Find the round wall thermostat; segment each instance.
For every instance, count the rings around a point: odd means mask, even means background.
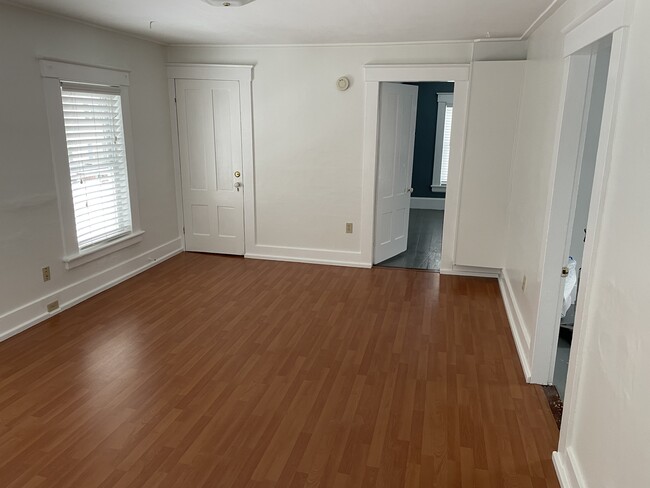
[[[343,91],[347,90],[350,86],[350,82],[348,78],[346,77],[342,77],[337,80],[336,85],[338,90]]]

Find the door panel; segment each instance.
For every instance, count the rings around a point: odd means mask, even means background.
[[[237,189],[235,183],[242,183],[242,150],[239,90],[239,83],[235,81],[176,80],[176,90],[184,217],[186,249],[192,251],[232,254],[244,254],[244,239],[243,186]],[[239,172],[239,177],[234,175]]]
[[[383,261],[407,250],[408,229],[413,161],[418,90],[417,86],[394,83],[382,83],[380,89],[379,114],[379,136],[374,257],[375,264]]]
[[[209,211],[209,207],[206,205],[191,205],[192,219],[191,218],[193,233],[196,235],[209,236],[210,232]]]

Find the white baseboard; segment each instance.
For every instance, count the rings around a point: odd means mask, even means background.
[[[529,384],[531,380],[531,370],[529,356],[531,345],[530,335],[525,327],[523,319],[515,298],[507,272],[504,269],[499,276],[499,285],[504,304],[518,354],[526,380]]]
[[[164,244],[77,282],[69,285],[0,316],[0,341],[5,340],[103,291],[183,251],[181,238],[177,238]],[[58,299],[60,306],[56,311],[50,313],[46,312],[46,304]]]
[[[488,268],[484,268],[461,266],[454,266],[451,268],[440,268],[440,274],[445,275],[465,276],[470,277],[499,278],[500,274],[500,270],[496,269]]]
[[[338,266],[362,268],[371,268],[371,265],[367,263],[346,261],[340,261],[324,259],[280,256],[265,254],[259,254],[247,253],[243,256],[248,259],[269,260],[276,261],[295,262],[311,264]]]
[[[417,197],[411,197],[410,202],[410,209],[423,209],[440,210],[444,210],[445,206],[445,198],[439,198]]]
[[[261,245],[258,244],[246,252],[245,258],[255,259],[294,262],[340,266],[367,268],[371,268],[371,263],[363,260],[360,252],[344,251],[339,251],[319,249],[277,246]]]
[[[586,485],[580,475],[576,465],[575,459],[570,450],[566,452],[553,452],[552,458],[561,488],[586,488]]]

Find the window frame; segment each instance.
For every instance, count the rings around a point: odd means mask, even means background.
[[[71,269],[125,248],[140,242],[144,233],[141,227],[138,202],[129,99],[129,73],[126,71],[46,60],[40,60],[41,73],[43,80],[57,195],[64,252],[63,260],[67,269]],[[121,100],[131,215],[132,229],[130,233],[80,250],[77,238],[70,172],[61,93],[61,82],[67,82],[119,87]]]
[[[447,185],[441,183],[442,158],[445,126],[446,114],[447,107],[453,107],[453,102],[454,94],[453,93],[438,93],[437,96],[438,101],[437,106],[437,118],[435,142],[433,168],[431,188],[431,192],[445,192]]]

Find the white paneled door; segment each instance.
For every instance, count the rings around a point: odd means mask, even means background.
[[[244,226],[242,162],[242,144],[239,81],[176,80],[176,92],[186,250],[191,251],[244,255]]]
[[[375,226],[374,263],[379,263],[407,250],[408,230],[413,163],[418,91],[417,86],[394,83],[382,83],[380,87],[379,114],[379,131]]]

